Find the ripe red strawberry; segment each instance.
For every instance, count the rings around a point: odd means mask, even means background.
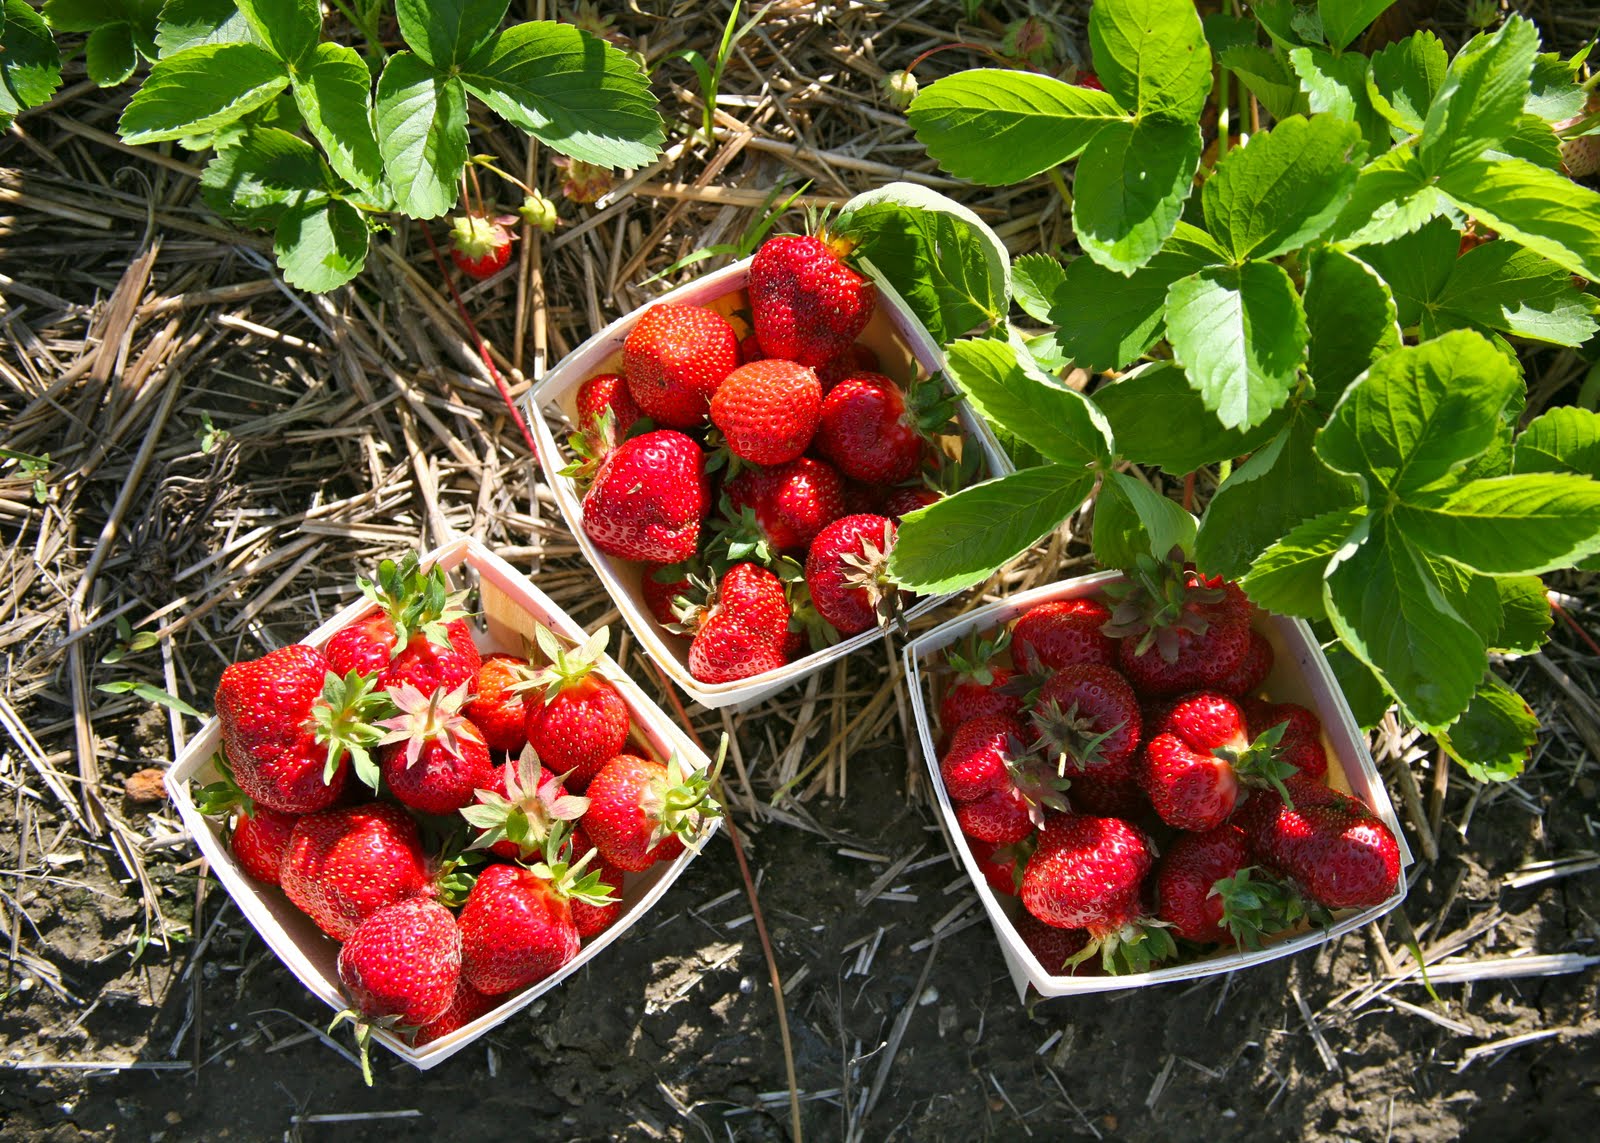
[[[508,264],[514,235],[502,223],[515,220],[490,219],[480,215],[468,215],[452,219],[450,233],[452,259],[459,268],[470,277],[480,280],[490,278]]]
[[[1302,777],[1320,779],[1326,775],[1328,764],[1327,752],[1323,743],[1321,722],[1308,708],[1290,702],[1270,703],[1248,698],[1241,703],[1251,735],[1258,736],[1275,725],[1283,724],[1284,728],[1279,745],[1280,756],[1296,767]]]
[[[273,651],[258,659],[232,664],[223,671],[214,699],[226,755],[239,787],[254,803],[289,814],[311,813],[335,804],[344,791],[351,758],[364,768],[371,765],[367,749],[380,735],[368,720],[388,708],[387,698],[373,692],[371,679],[353,674],[340,678],[333,674],[324,655],[310,646],[294,645]]]
[[[1039,845],[1024,871],[1021,896],[1025,907],[1034,917],[1058,928],[1088,930],[1090,939],[1068,964],[1079,963],[1098,951],[1108,972],[1141,971],[1176,952],[1170,934],[1143,914],[1141,887],[1154,862],[1153,846],[1141,831],[1121,819],[1064,814],[1049,815],[1040,834]]]
[[[526,987],[556,972],[577,954],[581,942],[570,912],[572,899],[586,899],[595,904],[605,904],[609,895],[599,892],[599,876],[581,859],[568,863],[560,854],[567,840],[565,828],[555,831],[544,861],[531,869],[518,865],[494,864],[483,870],[458,917],[462,936],[462,977],[474,988],[491,997]]]
[[[846,479],[844,493],[845,515],[875,514],[884,515],[885,498],[878,486],[852,479]]]
[[[746,561],[730,567],[718,583],[713,599],[699,617],[687,661],[692,676],[703,683],[733,682],[778,668],[786,662],[790,609],[782,584],[772,572]]]
[[[597,426],[606,415],[610,416],[614,441],[620,441],[642,415],[620,374],[608,374],[595,375],[581,384],[576,399],[579,431]]]
[[[899,594],[887,577],[887,561],[898,527],[885,517],[865,514],[843,517],[827,525],[813,541],[805,562],[805,578],[812,602],[819,614],[842,634],[851,635],[885,624],[896,614]]]
[[[1102,83],[1094,72],[1085,70],[1080,70],[1077,78],[1074,82],[1076,86],[1097,90],[1104,90]]]
[[[382,802],[307,814],[297,822],[280,874],[282,888],[291,901],[336,940],[346,941],[365,917],[386,905],[429,892],[431,887],[415,821],[398,806]]]
[[[747,462],[771,466],[791,461],[803,454],[815,433],[823,397],[815,374],[811,369],[782,359],[771,358],[739,367],[728,374],[711,399],[710,416],[713,424],[722,432],[731,452]]]
[[[925,486],[908,486],[895,489],[885,499],[883,505],[883,514],[898,523],[904,515],[936,502],[943,498],[941,493]]]
[[[746,507],[750,510],[759,529],[774,552],[800,551],[807,547],[823,527],[846,514],[843,479],[833,467],[822,461],[803,456],[786,464],[771,468],[746,468],[726,482],[724,488],[731,508],[740,515]]]
[[[1073,811],[1090,815],[1135,820],[1149,809],[1149,803],[1135,777],[1102,777],[1091,770],[1069,778],[1068,795]]]
[[[738,338],[722,315],[703,307],[669,304],[652,305],[640,317],[624,341],[623,371],[629,392],[641,413],[666,428],[690,428],[703,424],[718,386],[739,364]]]
[[[1306,779],[1294,779],[1284,785],[1293,802],[1292,810],[1275,791],[1256,791],[1238,817],[1256,861],[1293,880],[1309,899],[1330,909],[1372,906],[1386,900],[1395,890],[1399,872],[1399,848],[1390,829],[1360,801]]]
[[[739,354],[741,363],[745,364],[766,359],[766,355],[760,348],[759,340],[753,332],[740,340],[739,345]]]
[[[1218,684],[1230,678],[1250,651],[1251,606],[1236,584],[1204,579],[1175,565],[1150,563],[1131,574],[1130,580],[1109,586],[1105,592],[1113,597],[1112,622],[1104,628],[1106,634],[1123,639],[1119,649],[1119,666],[1140,694],[1164,695],[1199,689],[1218,691]]]
[[[859,343],[849,347],[826,363],[815,368],[824,396],[845,377],[856,373],[881,371],[879,356],[870,348]]]
[[[298,816],[281,813],[259,805],[253,812],[241,811],[234,821],[230,841],[232,851],[246,873],[257,880],[276,885],[280,883],[279,874]]]
[[[1279,757],[1277,732],[1250,737],[1243,713],[1231,698],[1211,692],[1198,692],[1174,702],[1146,744],[1139,770],[1139,782],[1162,820],[1177,829],[1204,832],[1222,824],[1236,809],[1243,782],[1258,786],[1279,784],[1296,771]]]
[[[527,660],[519,656],[496,652],[484,658],[479,670],[472,697],[464,709],[465,716],[477,729],[486,745],[492,750],[519,752],[526,741],[525,726],[527,711],[523,695],[512,688],[527,678],[529,667]]]
[[[495,771],[488,748],[477,728],[461,713],[469,688],[465,682],[449,693],[441,688],[427,695],[406,683],[389,692],[400,713],[380,723],[389,731],[383,739],[379,766],[390,791],[403,804],[424,813],[440,815],[453,813],[473,801],[474,791],[491,783]]]
[[[483,661],[465,619],[455,619],[444,623],[442,633],[430,626],[416,632],[394,656],[379,678],[380,686],[390,690],[408,684],[425,693],[440,689],[451,691],[463,686],[469,687],[476,679]]]
[[[437,567],[422,572],[417,554],[408,552],[400,561],[385,559],[379,564],[375,578],[357,581],[363,594],[377,605],[376,609],[337,632],[323,648],[332,669],[341,676],[354,671],[364,674],[381,673],[388,667],[398,648],[406,646],[416,632],[425,631],[434,641],[448,642],[447,625],[467,615],[460,607],[466,593],[451,593],[445,571]]]
[[[1116,664],[1116,644],[1100,630],[1111,618],[1110,610],[1097,599],[1082,597],[1074,599],[1052,600],[1035,605],[1018,617],[1012,629],[1013,656],[1019,668],[1030,675],[1082,663],[1093,663],[1110,667]]]
[[[848,242],[808,236],[784,235],[767,239],[758,250],[749,266],[748,285],[756,336],[764,354],[813,367],[823,365],[849,348],[871,319],[877,291],[871,282],[844,264],[841,257],[851,249]]]
[[[595,905],[581,899],[574,899],[571,904],[573,923],[583,941],[591,939],[607,929],[621,916],[624,908],[622,897],[625,871],[607,861],[594,847],[580,824],[573,829],[571,850],[574,860],[590,854],[590,867],[599,874],[600,887],[609,887],[614,899],[607,904]]]
[[[1251,630],[1249,637],[1249,647],[1244,657],[1234,671],[1221,679],[1213,689],[1223,694],[1242,697],[1251,695],[1261,687],[1273,668],[1275,657],[1270,643],[1257,631]]]
[[[634,755],[620,754],[604,765],[588,788],[590,805],[582,820],[587,834],[601,856],[618,868],[637,873],[660,861],[671,860],[683,852],[685,840],[692,840],[706,819],[721,812],[708,790],[715,775],[686,770],[675,754],[666,764]]]
[[[979,715],[964,722],[953,733],[950,744],[940,759],[940,772],[947,792],[952,800],[959,802],[975,800],[990,792],[1007,788],[1010,784],[1010,766],[1025,753],[1023,727],[1015,717],[999,714]]]
[[[990,790],[973,800],[960,802],[955,805],[955,815],[961,832],[967,837],[993,845],[1011,845],[1022,841],[1034,832],[1035,824],[1031,806],[1026,796],[1016,787],[1008,783],[1004,787]]]
[[[847,476],[874,484],[898,484],[914,476],[921,467],[926,441],[918,411],[909,407],[905,393],[889,378],[877,373],[856,373],[842,379],[823,399],[814,447]]]
[[[710,509],[710,489],[699,445],[689,436],[670,430],[656,430],[627,440],[608,456],[582,500],[584,531],[601,550],[617,558],[657,563],[674,563],[692,558],[697,550],[701,524]]]
[[[536,633],[537,645],[548,661],[517,685],[530,693],[525,737],[543,764],[554,773],[563,775],[567,785],[580,793],[601,766],[625,747],[631,724],[628,707],[617,688],[596,670],[609,638],[609,628],[602,627],[577,648],[567,649],[548,628],[540,627]]]
[[[974,634],[957,649],[946,653],[945,665],[954,671],[954,679],[941,701],[939,711],[941,730],[948,735],[969,719],[988,714],[999,714],[1020,718],[1022,707],[1022,697],[1007,688],[1013,677],[1012,670],[993,661],[1009,646],[1009,632],[1002,631],[995,639],[985,640]]]
[[[569,794],[558,776],[542,766],[529,750],[516,761],[503,764],[484,787],[475,791],[475,801],[459,812],[477,834],[468,849],[485,849],[499,857],[526,862],[543,852],[558,823],[577,821],[589,806],[588,799]]]
[[[968,844],[979,867],[989,885],[996,892],[1015,897],[1019,894],[1022,872],[1035,847],[1034,837],[1031,833],[1028,837],[1017,843],[996,846],[969,838]]]
[[[1243,830],[1228,822],[1204,833],[1183,833],[1170,844],[1157,870],[1160,919],[1167,922],[1176,936],[1203,944],[1238,944],[1257,949],[1263,937],[1288,929],[1305,912],[1299,896],[1287,885],[1251,866],[1252,856]]]
[[[1141,741],[1143,730],[1140,704],[1126,680],[1113,668],[1093,663],[1080,663],[1057,670],[1041,686],[1033,703],[1031,714],[1038,740],[1059,774],[1074,780],[1081,775],[1093,775],[1106,781],[1118,781],[1133,777],[1135,751]]]
[[[660,564],[643,569],[641,580],[641,590],[646,607],[657,622],[665,626],[671,626],[681,621],[674,602],[689,593],[691,586],[687,573],[678,565]]]
[[[1090,942],[1090,936],[1086,929],[1063,929],[1045,923],[1027,913],[1023,913],[1015,922],[1018,934],[1046,972],[1056,976],[1090,975],[1092,967],[1085,961],[1075,959]]]
[[[460,1029],[490,1011],[496,1005],[493,999],[479,992],[463,979],[458,979],[457,987],[449,1006],[441,1016],[416,1031],[412,1045],[419,1047],[436,1041]]]

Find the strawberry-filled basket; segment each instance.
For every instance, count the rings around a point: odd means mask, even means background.
[[[858,277],[871,299],[855,311],[860,327],[837,355],[815,368],[763,352],[763,345],[812,362],[829,350],[805,344],[814,324],[792,316],[756,322],[750,275],[784,243],[812,239],[771,239],[754,257],[706,275],[611,323],[567,356],[526,399],[543,472],[579,545],[638,641],[681,689],[708,708],[757,702],[875,639],[882,613],[899,606],[910,617],[935,607],[942,599],[902,597],[887,586],[880,566],[900,515],[947,491],[1012,471],[1010,463],[983,419],[953,397],[944,381],[939,347],[896,293]],[[677,392],[679,384],[698,385],[699,398]]]
[[[374,1039],[417,1068],[431,1069],[578,971],[645,914],[698,854],[720,821],[714,801],[694,799],[713,770],[707,758],[603,652],[603,636],[589,636],[537,588],[474,539],[460,539],[414,561],[383,565],[363,586],[366,593],[293,646],[227,669],[217,691],[217,714],[189,744],[168,776],[172,800],[211,868],[259,934],[301,982],[338,1012],[352,1011],[362,1051]],[[462,617],[459,589],[476,580],[478,617]],[[646,823],[638,808],[647,790],[665,794]],[[328,736],[348,745],[329,763]]]
[[[1049,584],[953,619],[909,642],[903,652],[920,738],[948,840],[991,920],[1019,995],[1059,996],[1134,988],[1228,972],[1302,951],[1379,918],[1403,901],[1411,856],[1367,746],[1308,625],[1252,608],[1234,585],[1199,579],[1174,567],[1133,578],[1111,571]]]

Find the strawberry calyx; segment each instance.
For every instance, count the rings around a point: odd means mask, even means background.
[[[535,189],[525,197],[517,212],[522,221],[546,234],[552,234],[559,224],[559,217],[555,203]]]
[[[838,558],[847,568],[842,578],[844,588],[863,591],[881,629],[887,630],[893,624],[904,636],[906,628],[899,589],[888,574],[888,560],[895,536],[893,523],[885,519],[881,546],[871,538],[863,535],[860,541],[861,550],[842,553]]]
[[[452,832],[442,844],[437,858],[433,861],[431,882],[425,891],[449,908],[456,909],[464,905],[485,864],[483,854],[460,848],[463,838],[459,829]]]
[[[1098,954],[1104,971],[1109,975],[1123,975],[1147,972],[1156,965],[1177,955],[1177,947],[1167,923],[1148,917],[1137,917],[1112,928],[1100,929],[1090,926],[1090,941],[1064,963],[1063,972],[1069,975],[1076,966]]]
[[[548,705],[561,693],[577,685],[595,671],[609,641],[609,626],[603,626],[575,648],[567,649],[551,630],[541,625],[536,629],[536,644],[547,660],[544,665],[530,670],[523,679],[511,685],[509,690],[519,693],[543,688],[543,701]]]
[[[1107,585],[1103,590],[1111,602],[1111,618],[1100,630],[1110,638],[1136,638],[1135,653],[1141,656],[1154,647],[1167,663],[1176,663],[1181,644],[1179,631],[1186,631],[1195,636],[1204,635],[1209,625],[1205,617],[1196,610],[1196,605],[1218,603],[1226,598],[1226,592],[1195,576],[1191,582],[1184,569],[1181,550],[1175,548],[1164,561],[1141,555],[1134,569],[1125,569],[1123,581]]]
[[[421,632],[433,644],[448,644],[447,625],[470,614],[463,607],[467,592],[451,592],[445,570],[436,566],[423,573],[417,553],[407,553],[399,562],[387,558],[379,563],[376,576],[371,580],[363,578],[358,581],[361,592],[379,606],[394,628],[396,636],[395,649],[403,649],[414,634]]]
[[[395,716],[376,723],[388,731],[379,741],[379,746],[406,742],[406,768],[415,767],[425,743],[436,741],[454,757],[461,758],[462,742],[482,743],[481,734],[460,711],[469,698],[470,681],[465,681],[448,693],[443,686],[426,695],[412,683],[406,682],[388,689],[388,693],[398,712]]]
[[[326,1032],[330,1035],[347,1019],[353,1024],[355,1041],[358,1051],[363,1078],[366,1086],[373,1087],[373,1081],[370,1063],[370,1043],[375,1030],[381,1028],[406,1038],[415,1032],[415,1026],[405,1025],[399,1015],[375,1016],[366,1016],[352,1008],[347,1008],[336,1013]]]
[[[1066,813],[1072,811],[1066,795],[1071,786],[1071,780],[1065,777],[1059,766],[1054,768],[1036,753],[1026,749],[1012,736],[1008,736],[1004,763],[1012,785],[1028,804],[1030,820],[1042,827],[1046,809]]]
[[[722,808],[710,793],[725,761],[728,748],[727,736],[723,735],[712,768],[708,771],[698,771],[686,768],[679,754],[675,751],[668,757],[665,775],[652,782],[641,799],[641,809],[655,824],[648,848],[652,849],[670,836],[675,835],[687,843],[700,831],[704,822],[721,815]]]
[[[730,566],[734,563],[750,560],[769,566],[778,559],[779,554],[752,507],[747,504],[736,511],[725,492],[721,499],[719,517],[710,524],[711,538],[709,542],[713,547],[712,564],[724,561]]]
[[[930,442],[940,435],[948,431],[955,415],[960,398],[950,389],[941,372],[924,379],[912,381],[904,387],[905,408],[900,420]]]
[[[210,762],[219,774],[218,781],[205,785],[197,791],[194,799],[196,807],[202,815],[216,817],[229,817],[236,809],[253,818],[255,814],[255,803],[237,784],[231,766],[223,750],[217,750]]]
[[[1106,740],[1126,727],[1126,720],[1103,731],[1096,731],[1098,720],[1092,715],[1080,714],[1076,701],[1064,710],[1057,699],[1051,698],[1034,706],[1031,718],[1046,756],[1054,760],[1057,774],[1065,776],[1069,765],[1077,772],[1090,771],[1106,764],[1102,749]]]
[[[612,410],[607,406],[597,415],[591,418],[578,430],[568,436],[568,446],[576,459],[559,469],[559,474],[573,479],[581,490],[592,484],[605,460],[620,443],[616,418]]]
[[[494,219],[478,214],[452,217],[449,233],[453,251],[474,260],[493,255],[513,241],[514,236],[506,226],[517,221],[513,216],[498,216]]]
[[[598,850],[591,849],[574,861],[572,857],[572,827],[563,821],[557,821],[552,827],[542,849],[543,860],[529,867],[531,872],[549,883],[551,890],[561,897],[599,907],[611,905],[617,900],[613,893],[621,887],[603,883],[601,869],[584,869],[598,855]]]
[[[1216,747],[1211,753],[1228,763],[1241,783],[1259,787],[1270,787],[1276,791],[1289,809],[1294,809],[1293,800],[1284,781],[1299,773],[1299,768],[1284,758],[1280,749],[1281,740],[1289,724],[1286,720],[1258,734],[1243,750],[1228,746]]]
[[[987,639],[977,632],[971,634],[954,648],[946,652],[942,668],[954,672],[957,681],[969,681],[986,687],[994,682],[993,660],[1008,649],[1011,639],[1011,630],[1003,627],[995,638]]]
[[[323,780],[330,783],[344,753],[348,750],[353,769],[360,780],[374,790],[378,788],[381,771],[369,752],[384,736],[377,721],[393,713],[394,704],[388,692],[376,689],[377,674],[363,675],[353,670],[342,678],[331,669],[326,676],[322,696],[314,705],[306,729],[328,747]]]
[[[525,861],[540,853],[558,824],[574,822],[586,812],[590,803],[588,798],[567,793],[564,788],[564,777],[544,772],[536,753],[531,747],[525,747],[512,774],[507,776],[504,790],[477,790],[476,802],[461,809],[459,814],[480,833],[468,847],[468,851],[487,850],[504,839],[518,846],[520,858]]]
[[[778,572],[779,578],[784,580],[788,593],[790,612],[788,630],[806,633],[811,648],[818,649],[831,646],[840,641],[842,633],[820,614],[813,601],[802,570],[798,579],[786,578],[782,572]]]
[[[1218,878],[1207,896],[1220,897],[1222,904],[1222,926],[1242,948],[1260,949],[1263,937],[1286,931],[1311,913],[1304,898],[1291,884],[1268,874],[1258,867],[1246,866],[1230,877]]]

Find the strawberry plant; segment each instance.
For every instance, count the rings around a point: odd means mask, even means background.
[[[396,0],[391,14],[402,48],[390,52],[391,6],[379,0],[335,3],[345,25],[360,32],[365,52],[331,39],[317,0],[48,0],[41,16],[18,0],[6,0],[0,32],[0,128],[19,110],[45,101],[60,82],[59,56],[48,31],[88,33],[84,48],[89,77],[106,87],[129,79],[144,58],[150,67],[118,122],[122,140],[136,144],[171,142],[211,154],[200,184],[212,209],[239,224],[273,230],[275,256],[287,282],[321,292],[348,282],[363,267],[371,234],[386,227],[390,214],[428,220],[449,211],[479,163],[470,153],[468,122],[472,101],[575,161],[606,168],[643,166],[657,156],[665,133],[643,69],[623,51],[568,24],[534,20],[501,28],[509,0]],[[508,243],[482,238],[463,256],[479,274],[505,264]],[[495,227],[479,203],[464,223]]]
[[[1367,55],[1351,46],[1387,5],[1381,0],[1252,3],[1249,17],[1199,16],[1190,0],[1096,0],[1088,40],[1101,91],[1032,72],[983,67],[922,84],[907,114],[919,139],[950,174],[993,186],[1047,175],[1070,211],[1076,249],[1011,259],[977,216],[926,189],[891,185],[846,205],[834,232],[856,243],[856,260],[903,296],[945,346],[950,379],[1008,443],[1020,470],[905,514],[889,570],[903,587],[932,593],[974,585],[1093,501],[1092,545],[1102,564],[1130,568],[1180,551],[1205,574],[1237,578],[1255,603],[1314,623],[1358,715],[1370,725],[1392,703],[1481,779],[1519,773],[1538,731],[1533,711],[1490,670],[1490,655],[1533,653],[1545,639],[1551,616],[1540,574],[1593,563],[1600,541],[1600,415],[1585,407],[1548,407],[1528,421],[1529,391],[1517,351],[1588,343],[1600,325],[1592,282],[1600,277],[1600,194],[1569,179],[1562,156],[1600,127],[1585,103],[1597,80],[1581,80],[1587,50],[1568,60],[1541,50],[1538,29],[1517,14],[1450,53],[1432,32],[1417,32]],[[1157,469],[1208,495],[1200,518],[1158,491]],[[1061,382],[1069,366],[1100,376],[1084,393]]]

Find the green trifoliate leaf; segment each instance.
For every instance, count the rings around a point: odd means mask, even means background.
[[[1431,31],[1419,31],[1371,55],[1367,94],[1375,109],[1388,121],[1407,135],[1421,133],[1429,109],[1443,84],[1448,64],[1448,55],[1441,41]]]
[[[1324,619],[1323,581],[1331,561],[1366,514],[1365,506],[1338,509],[1304,521],[1258,556],[1239,583],[1252,600],[1260,606],[1274,612],[1310,619]]]
[[[1183,475],[1218,461],[1244,456],[1270,442],[1288,418],[1282,410],[1247,432],[1224,428],[1186,379],[1182,370],[1168,363],[1157,363],[1096,390],[1091,397],[1110,425],[1119,455],[1136,463],[1155,465],[1174,475]]]
[[[1351,44],[1362,31],[1385,10],[1393,4],[1396,0],[1318,0],[1317,7],[1323,31],[1328,43],[1335,49],[1342,49]]]
[[[167,0],[161,7],[156,36],[156,44],[162,59],[184,50],[205,44],[237,43],[243,42],[266,46],[233,0]]]
[[[1392,140],[1387,123],[1374,107],[1368,93],[1368,59],[1358,53],[1334,55],[1320,47],[1295,48],[1289,54],[1291,66],[1300,80],[1312,112],[1330,114],[1357,124],[1373,153],[1380,153]]]
[[[1212,86],[1211,53],[1199,15],[1190,0],[1098,0],[1090,14],[1089,38],[1095,72],[1107,91],[1123,106],[1142,116],[1159,116],[1178,121],[1196,121]]]
[[[967,339],[946,346],[946,367],[952,383],[984,418],[1006,427],[1011,433],[1035,448],[1047,459],[1063,465],[1087,467],[1110,462],[1111,452],[1110,428],[1096,407],[1079,393],[1051,381],[1034,366],[1021,345],[991,339]]]
[[[1115,123],[1096,133],[1080,160],[1074,185],[1073,224],[1080,244],[1095,262],[1127,276],[1150,261],[1175,229],[1192,186],[1201,153],[1201,138],[1196,124],[1150,118],[1133,123]]]
[[[1187,554],[1193,550],[1197,524],[1195,518],[1177,503],[1160,495],[1143,482],[1126,473],[1114,472],[1107,476],[1096,499],[1092,538],[1094,554],[1101,565],[1111,567],[1134,567],[1141,558],[1166,559],[1175,547]]]
[[[1367,664],[1358,659],[1341,645],[1336,642],[1324,647],[1325,656],[1357,725],[1363,729],[1370,729],[1379,723],[1392,704],[1392,699],[1381,680]]]
[[[1496,438],[1499,414],[1521,383],[1514,366],[1481,334],[1456,330],[1424,344],[1397,349],[1375,362],[1363,378],[1348,388],[1316,441],[1320,459],[1338,471],[1360,476],[1378,488],[1405,494],[1427,487],[1482,453]]]
[[[323,292],[344,284],[359,273],[365,260],[368,244],[367,226],[359,210],[340,199],[308,200],[287,208],[278,220],[274,244],[274,254],[287,282],[295,287],[312,292]]]
[[[201,44],[158,61],[123,113],[118,128],[125,142],[139,144],[178,139],[217,130],[272,100],[290,83],[284,64],[266,49],[249,43]]]
[[[1535,57],[1531,79],[1531,90],[1523,110],[1553,124],[1581,115],[1586,96],[1581,84],[1577,81],[1573,65],[1554,53],[1543,53]]]
[[[1538,33],[1531,22],[1513,13],[1494,35],[1478,35],[1464,47],[1449,64],[1443,83],[1429,108],[1416,153],[1427,175],[1437,176],[1479,156],[1485,149],[1494,147],[1512,132],[1530,94],[1531,74],[1538,47]]]
[[[486,42],[499,26],[507,10],[509,0],[397,0],[396,12],[402,37],[420,60],[441,71],[446,71],[464,62]]]
[[[316,46],[321,35],[322,21],[320,6],[315,0],[235,0],[239,9],[263,43],[292,69],[305,60]]]
[[[1552,613],[1547,592],[1543,583],[1537,576],[1500,576],[1493,579],[1501,606],[1501,624],[1490,642],[1491,650],[1504,654],[1518,655],[1535,653],[1544,645],[1552,622]]]
[[[201,191],[207,202],[221,214],[244,225],[273,226],[290,204],[325,195],[322,165],[314,148],[302,139],[281,130],[258,128],[239,134],[218,150],[201,177]]]
[[[830,227],[837,234],[855,241],[858,256],[888,282],[940,343],[986,324],[1002,320],[1009,309],[1010,259],[1002,242],[974,212],[939,193],[910,183],[893,183],[851,199]]]
[[[1019,257],[1012,267],[1012,296],[1017,305],[1031,317],[1042,322],[1050,322],[1052,297],[1065,281],[1065,270],[1059,260],[1047,254],[1031,253]]]
[[[110,87],[124,82],[133,72],[137,64],[137,56],[132,27],[125,22],[100,26],[90,33],[85,44],[85,64],[90,78],[101,87]]]
[[[1177,282],[1169,290],[1166,315],[1168,337],[1177,361],[1186,368],[1189,380],[1226,428],[1248,429],[1265,421],[1290,395],[1307,354],[1308,336],[1305,312],[1288,274],[1273,262],[1251,262],[1239,267],[1212,267]]]
[[[1487,667],[1487,652],[1478,634],[1442,601],[1416,550],[1404,534],[1381,517],[1369,517],[1364,540],[1341,551],[1324,585],[1326,610],[1334,628],[1349,650],[1379,673],[1411,721],[1431,730],[1447,726],[1466,709]]]
[[[1414,493],[1393,508],[1395,521],[1418,546],[1488,575],[1535,574],[1565,566],[1600,551],[1600,481],[1565,473],[1530,473],[1474,480],[1454,488]]]
[[[1403,145],[1381,156],[1362,169],[1344,210],[1330,231],[1330,238],[1347,247],[1386,243],[1412,232],[1448,208],[1448,203],[1421,169],[1409,145]]]
[[[1064,353],[1073,361],[1092,372],[1125,368],[1162,338],[1167,291],[1174,282],[1201,269],[1225,261],[1225,256],[1205,232],[1181,220],[1161,250],[1145,265],[1126,278],[1086,257],[1075,258],[1066,268],[1064,282],[1053,297],[1048,319],[1057,327],[1055,336]]]
[[[1546,257],[1568,271],[1592,280],[1600,279],[1600,195],[1560,174],[1521,159],[1468,159],[1444,174],[1437,180],[1440,194],[1502,235]]]
[[[1220,63],[1234,74],[1249,92],[1255,97],[1274,119],[1283,119],[1293,114],[1306,112],[1309,106],[1301,90],[1298,78],[1290,70],[1281,57],[1268,48],[1252,43],[1228,48],[1220,54]]]
[[[1309,244],[1331,226],[1350,195],[1366,151],[1357,125],[1326,114],[1309,120],[1296,115],[1283,120],[1270,130],[1253,135],[1245,146],[1228,152],[1203,187],[1202,200],[1208,231],[1238,264],[1250,258],[1269,259]]]
[[[6,0],[1,10],[5,13],[4,30],[0,37],[0,117],[0,130],[6,129],[21,110],[41,104],[52,96],[61,82],[60,58],[52,36],[42,17],[22,0]]]
[[[356,50],[334,43],[317,44],[305,67],[294,77],[294,96],[308,128],[327,153],[330,165],[346,181],[370,194],[377,194],[383,186],[383,162],[373,126],[371,74]]]
[[[467,158],[467,122],[466,93],[459,78],[440,76],[421,60],[405,51],[391,56],[377,84],[376,131],[389,182],[401,211],[418,219],[432,218],[449,211],[456,198],[456,184]]]
[[[1600,413],[1572,406],[1560,406],[1549,410],[1533,420],[1516,439],[1513,466],[1516,473],[1541,472],[1574,473],[1600,479]]]
[[[1313,452],[1313,438],[1320,419],[1307,405],[1294,407],[1289,424],[1232,473],[1209,502],[1197,539],[1196,563],[1205,574],[1237,579],[1244,575],[1255,557],[1307,518],[1361,503],[1356,480],[1330,470]]]
[[[516,25],[494,36],[462,66],[461,78],[471,92],[500,115],[563,154],[595,165],[613,168],[638,168],[655,160],[664,138],[664,128],[646,74],[633,59],[612,45],[564,24],[539,20]]]
[[[932,158],[951,174],[985,185],[1002,185],[1022,181],[1077,156],[1105,124],[1130,120],[1129,114],[1106,92],[1071,85],[1051,77],[1003,69],[973,69],[946,77],[921,89],[907,111],[908,122]]]
[[[941,593],[959,590],[979,582],[1052,531],[1079,508],[1094,482],[1091,470],[1051,464],[1022,470],[966,489],[903,517],[889,563],[889,576],[904,587],[923,593]]]
[[[1359,259],[1330,246],[1317,246],[1309,253],[1304,300],[1309,338],[1307,369],[1322,394],[1338,394],[1376,359],[1401,345],[1400,329],[1396,319],[1396,303],[1378,273]]]
[[[1482,782],[1508,781],[1521,774],[1537,741],[1539,722],[1531,707],[1520,695],[1491,672],[1484,677],[1465,712],[1452,724],[1435,735],[1444,749],[1463,766],[1472,777]]]

